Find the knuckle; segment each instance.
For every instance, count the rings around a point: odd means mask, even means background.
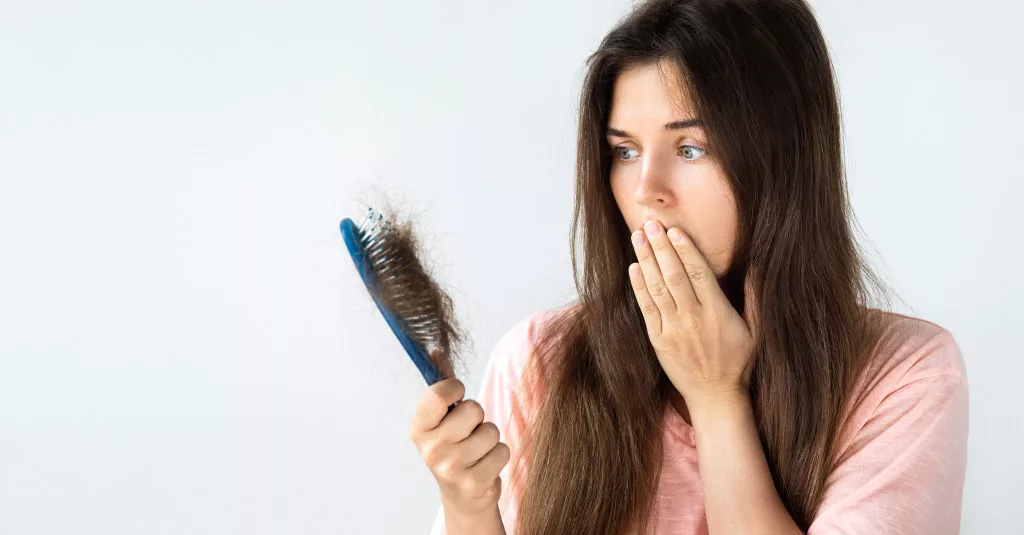
[[[434,468],[435,475],[442,480],[450,484],[455,483],[464,478],[466,471],[459,462],[459,458],[455,455],[448,455],[438,461]]]
[[[444,458],[440,455],[439,448],[435,445],[428,445],[422,448],[421,455],[425,463],[438,475],[444,466]]]
[[[666,288],[664,284],[660,281],[655,281],[649,284],[648,289],[649,293],[654,297],[660,297],[664,296],[666,292]]]
[[[466,409],[469,414],[473,416],[473,420],[478,423],[483,421],[484,411],[481,405],[475,400],[470,399],[464,401],[463,404],[467,407]]]
[[[508,445],[502,442],[498,442],[495,447],[498,451],[498,456],[502,461],[501,466],[503,467],[507,464],[511,457],[511,451]]]
[[[458,482],[458,479],[454,464],[451,460],[444,460],[436,465],[434,469],[435,476],[448,483]]]
[[[479,432],[487,444],[493,446],[499,443],[500,436],[500,432],[496,424],[492,422],[485,422],[481,424]]]
[[[690,332],[695,332],[701,329],[703,322],[702,318],[697,314],[690,312],[682,314],[681,321],[682,328]]]
[[[465,387],[464,383],[460,380],[456,378],[451,378],[453,382],[450,391],[452,395],[455,399],[462,399],[465,395]]]
[[[652,315],[654,314],[659,310],[655,302],[649,300],[645,300],[639,304],[642,312],[647,315]]]
[[[682,287],[687,281],[688,277],[686,273],[682,271],[678,271],[666,275],[666,284],[671,287]]]
[[[445,398],[443,390],[435,384],[428,389],[424,395],[426,399],[427,404],[435,407],[443,403]]]
[[[686,271],[689,279],[694,282],[702,282],[706,279],[708,275],[706,270],[701,266],[687,266]]]
[[[433,396],[432,400],[434,404],[450,404],[447,400],[450,398],[461,399],[465,394],[465,386],[459,378],[451,377],[442,380],[431,386],[428,390]]]

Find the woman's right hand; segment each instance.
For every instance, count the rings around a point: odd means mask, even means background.
[[[465,393],[464,383],[455,378],[448,378],[429,386],[421,397],[409,431],[414,443],[438,483],[446,516],[456,515],[462,519],[472,519],[490,515],[497,510],[496,506],[501,493],[500,472],[510,459],[510,451],[507,445],[499,441],[499,430],[493,422],[484,422],[484,411],[479,403],[470,399],[464,400],[448,413],[449,405],[461,400]]]

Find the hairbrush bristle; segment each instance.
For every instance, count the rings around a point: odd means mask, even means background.
[[[466,336],[456,321],[452,299],[440,286],[422,260],[425,254],[410,218],[399,216],[385,197],[377,202],[378,208],[368,207],[357,229],[372,281],[367,288],[377,301],[392,312],[398,319],[404,332],[420,346],[432,361],[442,379],[456,376],[455,365],[461,361],[461,352]]]

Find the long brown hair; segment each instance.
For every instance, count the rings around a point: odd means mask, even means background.
[[[521,445],[512,463],[512,489],[518,501],[515,531],[518,535],[643,533],[652,527],[662,458],[662,419],[672,388],[653,351],[627,275],[627,266],[636,260],[626,225],[608,186],[611,152],[604,139],[614,82],[621,70],[637,65],[666,62],[674,67],[730,182],[738,207],[738,230],[733,264],[719,282],[741,314],[744,279],[749,271],[761,325],[751,389],[758,428],[778,494],[798,525],[805,530],[822,500],[826,479],[833,465],[837,438],[847,412],[858,400],[856,383],[872,366],[870,356],[885,337],[890,315],[872,313],[868,302],[889,303],[892,292],[870,268],[854,237],[855,222],[846,192],[838,92],[825,40],[810,8],[803,0],[650,0],[636,7],[609,32],[588,60],[579,109],[575,204],[570,243],[578,300],[542,329],[513,410],[512,423],[521,427]]]

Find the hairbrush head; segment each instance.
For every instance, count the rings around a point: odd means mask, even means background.
[[[394,333],[429,385],[443,379],[455,376],[454,363],[465,335],[455,322],[452,301],[433,279],[420,260],[422,250],[409,220],[395,220],[368,206],[362,221],[357,225],[349,218],[341,220],[341,232],[354,262],[372,298]]]

